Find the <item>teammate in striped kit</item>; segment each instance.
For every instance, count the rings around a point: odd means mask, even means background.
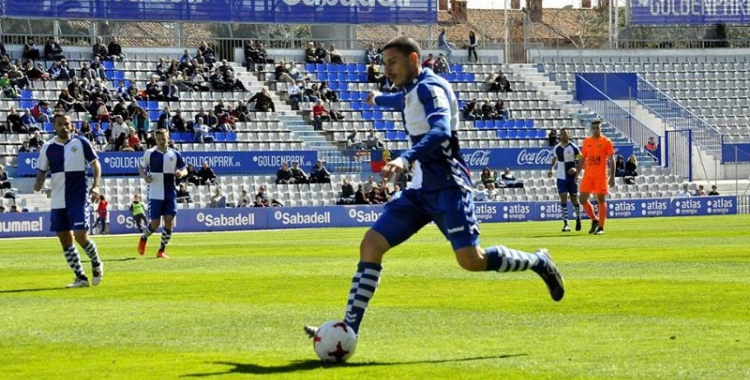
[[[576,223],[575,230],[580,232],[581,228],[580,207],[578,199],[578,187],[576,181],[576,166],[581,157],[581,152],[577,145],[569,141],[569,132],[565,129],[560,130],[560,142],[554,148],[554,155],[548,177],[556,176],[558,193],[560,197],[562,212],[562,217],[564,224],[561,232],[570,232],[570,227],[568,221],[568,209],[567,204],[569,196],[573,206]]]
[[[76,278],[73,283],[67,285],[68,288],[89,287],[89,280],[82,266],[79,253],[74,243],[74,237],[91,261],[93,277],[91,283],[96,286],[103,280],[103,264],[99,256],[96,244],[88,235],[90,224],[90,200],[99,197],[99,188],[101,177],[101,167],[97,156],[88,140],[80,136],[74,136],[75,129],[69,116],[58,114],[53,119],[55,137],[43,144],[36,166],[39,171],[34,186],[34,191],[41,191],[48,171],[50,172],[51,202],[51,230],[57,234],[69,266],[74,271]],[[90,190],[87,185],[86,170],[90,164],[93,171],[93,182]]]
[[[495,246],[484,249],[479,245],[479,228],[474,210],[472,185],[468,169],[460,154],[457,135],[459,112],[457,101],[449,83],[429,70],[421,68],[421,50],[416,41],[407,37],[396,37],[382,47],[386,74],[401,91],[390,94],[370,93],[367,99],[368,104],[390,107],[401,111],[412,146],[399,157],[387,163],[381,173],[384,179],[396,177],[410,165],[414,165],[414,176],[410,187],[395,195],[386,205],[383,213],[364,237],[360,245],[360,259],[351,287],[344,321],[358,334],[366,308],[378,285],[381,273],[383,256],[391,248],[401,244],[430,222],[434,222],[451,244],[459,265],[468,271],[496,271],[501,272],[533,270],[544,280],[554,301],[560,301],[564,295],[563,279],[546,250],[529,253],[501,246]],[[305,326],[305,332],[312,338],[317,331],[317,327]]]
[[[160,247],[157,254],[157,258],[169,258],[165,251],[171,237],[174,218],[177,212],[177,194],[175,179],[184,176],[186,172],[186,165],[180,152],[168,146],[169,135],[167,129],[158,129],[155,134],[156,146],[146,151],[143,156],[139,170],[140,174],[144,181],[148,183],[149,204],[148,211],[151,222],[145,228],[138,245],[138,252],[142,257],[145,253],[148,237],[158,230],[163,218],[164,222]]]

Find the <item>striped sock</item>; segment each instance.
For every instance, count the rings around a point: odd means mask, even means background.
[[[67,262],[70,267],[78,278],[86,278],[85,272],[81,264],[80,257],[79,253],[75,245],[70,246],[64,249],[64,254]]]
[[[143,232],[143,234],[140,240],[147,241],[148,239],[156,230],[152,228],[150,224],[147,224]]]
[[[87,245],[83,247],[84,251],[91,261],[92,265],[92,267],[96,267],[100,265],[100,260],[97,247],[94,241],[90,239]]]
[[[577,203],[573,205],[574,215],[575,219],[578,220],[581,218],[580,209],[580,204],[577,204]]]
[[[561,203],[562,213],[562,219],[567,225],[568,221],[569,215],[567,204],[568,203]]]
[[[486,249],[485,252],[487,256],[487,266],[486,271],[510,272],[515,271],[522,271],[535,268],[540,264],[543,264],[540,259],[536,254],[529,253],[508,248],[504,246],[494,246]]]
[[[382,266],[379,264],[367,262],[358,262],[357,270],[352,280],[352,284],[346,310],[345,321],[357,334],[369,302],[373,295],[378,285]]]
[[[172,235],[172,230],[170,229],[164,228],[162,234],[161,239],[161,243],[159,251],[164,251],[170,240]]]

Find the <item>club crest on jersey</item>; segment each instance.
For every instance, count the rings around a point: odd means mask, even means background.
[[[78,150],[77,147],[72,147],[71,150],[71,152],[75,153]]]

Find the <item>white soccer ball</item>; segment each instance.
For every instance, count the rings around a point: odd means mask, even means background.
[[[315,351],[322,361],[337,363],[342,363],[348,360],[355,352],[357,340],[357,336],[353,329],[341,321],[336,320],[325,323],[319,327],[313,339],[313,343]]]

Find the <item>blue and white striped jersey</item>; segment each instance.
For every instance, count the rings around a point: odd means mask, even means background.
[[[554,154],[557,159],[556,178],[564,180],[566,179],[575,178],[575,174],[571,175],[567,173],[571,168],[575,168],[581,156],[581,151],[573,142],[569,142],[567,146],[563,146],[560,142],[554,148]]]
[[[52,194],[51,209],[61,209],[84,206],[89,202],[88,189],[86,177],[86,170],[89,164],[98,158],[91,144],[85,137],[75,136],[65,144],[60,143],[54,138],[46,142],[41,149],[36,168],[42,171],[49,171],[51,176],[50,185]]]
[[[157,147],[153,147],[145,152],[140,165],[151,175],[152,180],[149,184],[149,188],[148,192],[150,200],[176,200],[175,171],[184,169],[186,165],[180,152],[174,149],[168,147],[166,152],[159,151]]]
[[[426,190],[435,190],[448,187],[459,186],[472,190],[469,170],[459,152],[459,144],[456,134],[459,122],[459,109],[457,100],[449,82],[435,74],[429,69],[423,69],[421,74],[399,92],[390,94],[379,94],[374,101],[379,105],[401,110],[406,130],[413,146],[399,156],[414,164],[414,177],[409,187]]]

